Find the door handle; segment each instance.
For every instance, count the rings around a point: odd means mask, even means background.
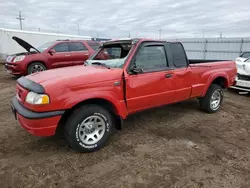
[[[177,76],[184,76],[186,74],[182,72],[179,73],[176,73]]]
[[[184,76],[189,73],[191,72],[189,71],[184,71],[182,72],[176,73],[176,76]]]
[[[72,56],[70,54],[66,54],[65,56]]]
[[[172,76],[172,74],[167,74],[166,73],[165,78],[171,78]]]

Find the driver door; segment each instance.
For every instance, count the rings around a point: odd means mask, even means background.
[[[50,65],[54,68],[57,68],[69,66],[73,65],[72,59],[71,59],[72,54],[69,49],[68,43],[67,42],[63,42],[54,46],[52,49],[55,50],[55,53],[51,54],[47,54],[49,55],[49,61]]]
[[[174,82],[172,77],[174,72],[168,66],[164,45],[161,43],[157,44],[145,43],[140,48],[138,52],[135,56],[135,60],[134,62],[137,68],[143,69],[143,73],[133,74],[128,74],[125,79],[126,81],[126,95],[127,99],[128,111],[130,113],[170,103],[172,102],[174,94]]]

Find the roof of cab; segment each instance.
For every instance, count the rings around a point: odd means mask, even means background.
[[[140,42],[147,41],[163,42],[165,42],[165,40],[158,40],[147,38],[121,38],[117,39],[113,39],[108,41],[103,42],[103,44],[110,44],[114,43],[118,42],[117,43],[121,42],[136,41]]]

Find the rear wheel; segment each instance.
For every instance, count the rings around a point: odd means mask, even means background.
[[[221,106],[221,102],[222,104],[224,94],[223,89],[220,85],[214,84],[212,84],[209,88],[204,98],[199,99],[201,109],[210,113],[213,113],[218,111]]]
[[[38,62],[33,62],[35,63],[31,63],[28,67],[28,74],[31,74],[37,72],[45,71],[46,70],[46,66],[42,63]]]
[[[80,107],[74,111],[67,121],[65,125],[65,135],[67,140],[69,144],[75,151],[80,152],[90,152],[95,151],[103,147],[107,142],[112,132],[114,121],[112,114],[102,107],[97,105],[85,105]]]

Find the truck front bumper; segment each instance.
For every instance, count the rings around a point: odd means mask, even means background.
[[[235,83],[234,85],[230,87],[230,88],[239,90],[244,91],[250,92],[250,80],[243,80],[236,78]]]
[[[36,136],[50,136],[54,135],[59,122],[64,111],[59,111],[41,112],[37,112],[31,111],[20,104],[16,97],[13,97],[12,100],[11,108],[14,116],[16,120],[18,120],[23,128],[25,129],[30,133]]]

